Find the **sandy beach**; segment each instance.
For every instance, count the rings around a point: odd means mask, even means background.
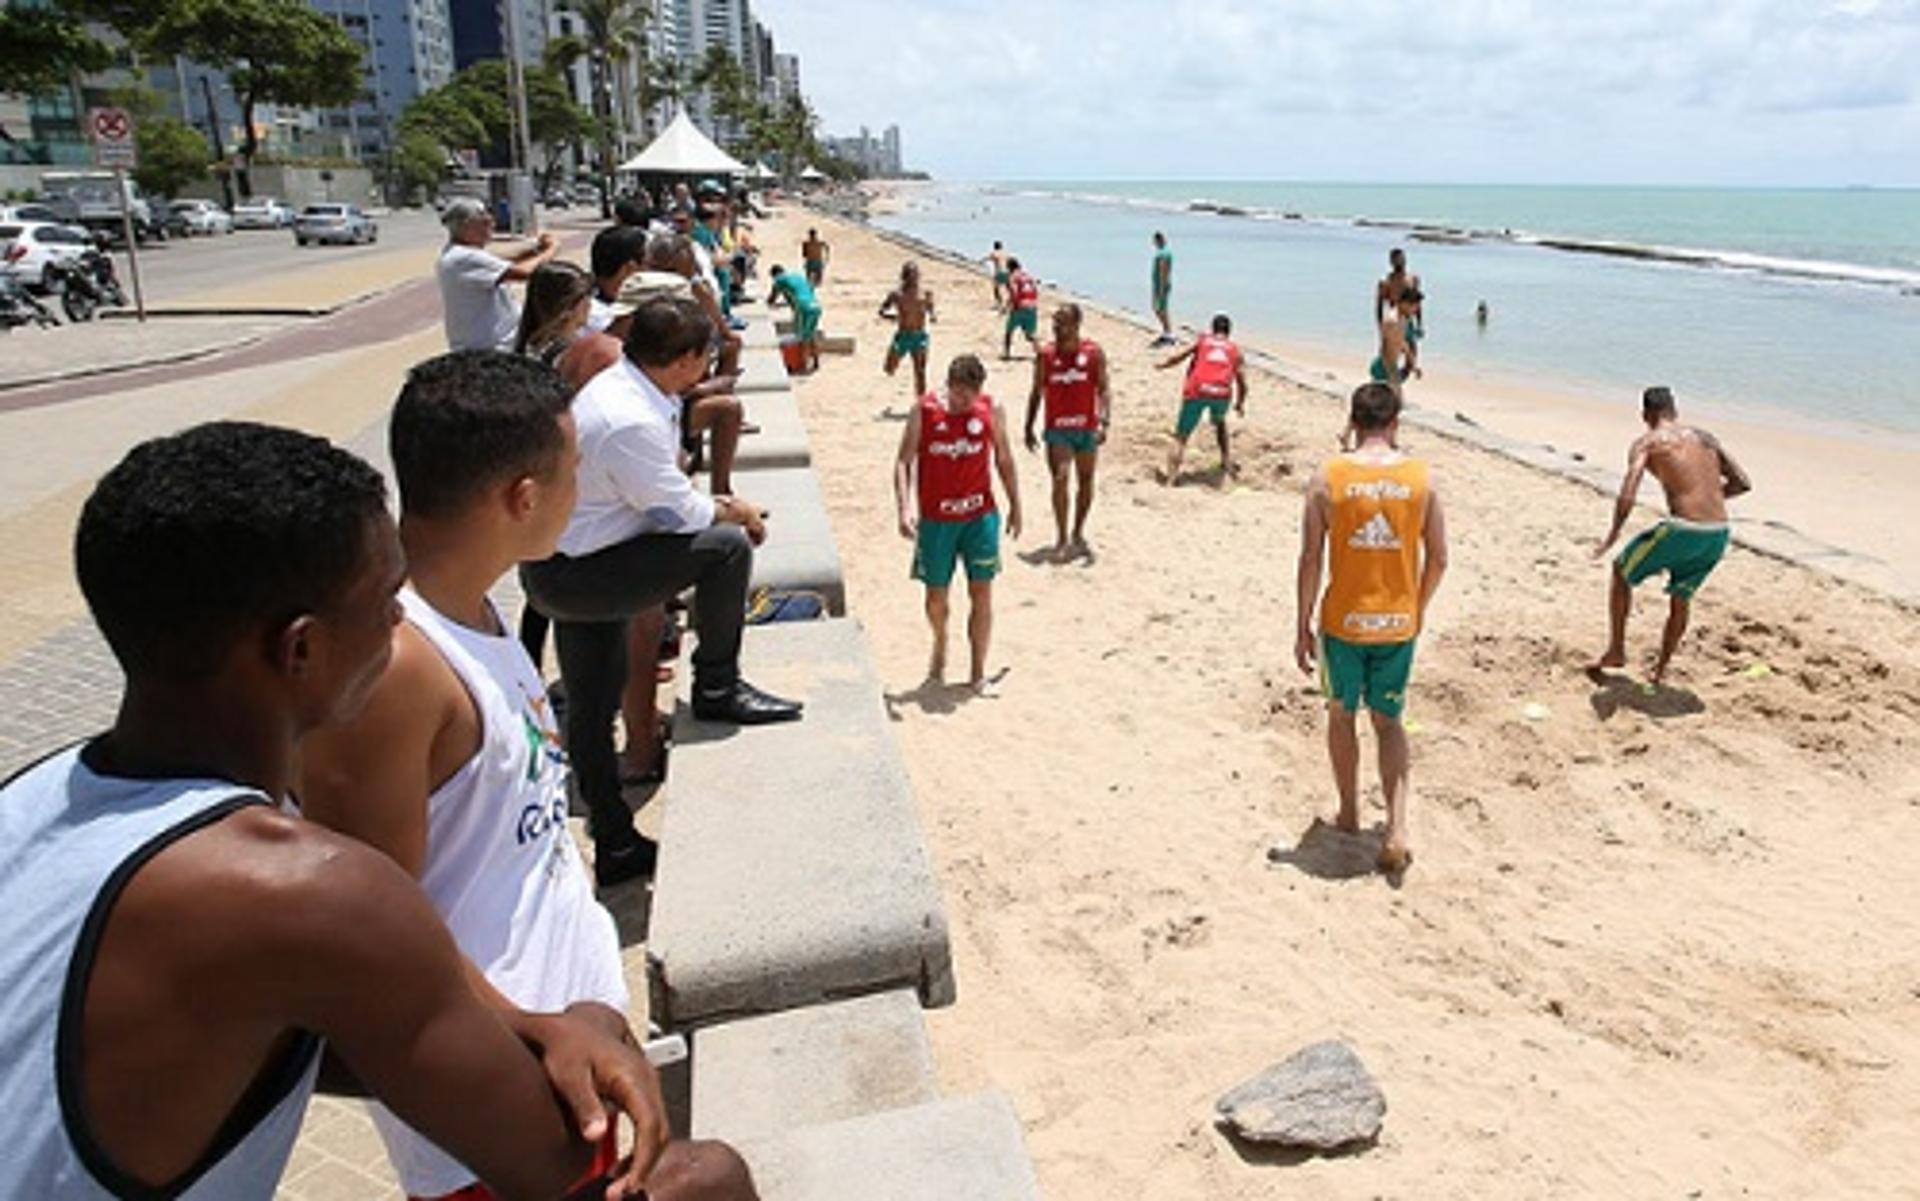
[[[1155,371],[1140,328],[1094,314],[1086,327],[1112,360],[1116,422],[1089,531],[1095,557],[1063,567],[1025,557],[1051,539],[1043,460],[1019,456],[1028,527],[997,587],[996,698],[921,686],[928,639],[890,499],[890,466],[912,380],[879,371],[889,327],[873,315],[906,253],[856,226],[791,208],[756,229],[765,264],[791,260],[808,224],[830,240],[825,330],[858,337],[856,355],[830,358],[798,390],[847,575],[850,609],[869,629],[949,909],[960,1001],[929,1016],[946,1089],[1003,1088],[1020,1111],[1046,1196],[1061,1201],[1114,1198],[1873,1197],[1915,1194],[1911,1132],[1920,1126],[1920,914],[1905,856],[1920,832],[1920,617],[1861,588],[1738,550],[1707,584],[1666,692],[1591,683],[1581,670],[1603,641],[1606,573],[1587,553],[1607,524],[1607,502],[1589,489],[1426,432],[1409,434],[1447,493],[1454,565],[1422,643],[1411,695],[1416,866],[1397,891],[1369,870],[1374,844],[1313,831],[1332,806],[1317,693],[1290,661],[1301,485],[1339,433],[1344,411],[1327,396],[1255,371],[1248,419],[1235,427],[1242,476],[1221,486],[1203,433],[1188,455],[1194,481],[1170,490],[1157,481],[1178,394],[1177,374]],[[1213,1098],[1256,1071],[1325,1036],[1349,1039],[1380,1080],[1390,1107],[1378,1145],[1344,1157],[1298,1160],[1240,1151],[1211,1125]],[[985,277],[930,261],[935,375],[961,350],[988,359],[991,390],[1018,423],[1032,364],[999,362],[1000,329]],[[1651,656],[1662,604],[1645,591],[1631,641],[1636,672]],[[1615,421],[1590,453],[1618,460],[1632,425]],[[1382,817],[1367,765],[1367,821]]]

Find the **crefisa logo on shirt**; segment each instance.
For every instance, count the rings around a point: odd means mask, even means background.
[[[548,802],[527,805],[520,811],[516,832],[516,845],[522,845],[542,839],[555,829],[564,826],[567,815],[567,801],[563,792]]]
[[[985,448],[982,442],[960,438],[945,442],[937,441],[928,444],[927,452],[930,456],[951,458],[956,460],[980,453]]]

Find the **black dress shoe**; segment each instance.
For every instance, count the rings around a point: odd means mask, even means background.
[[[657,868],[658,846],[652,839],[635,833],[630,840],[612,844],[595,841],[594,870],[596,885],[603,888],[610,887],[635,879],[651,877]]]
[[[694,716],[699,720],[746,725],[766,724],[799,719],[803,708],[801,703],[776,697],[761,691],[742,679],[724,689],[713,692],[696,688],[693,703]]]

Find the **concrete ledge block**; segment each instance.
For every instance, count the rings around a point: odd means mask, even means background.
[[[736,1146],[751,1168],[760,1193],[771,1201],[1036,1201],[1040,1195],[1016,1115],[1008,1101],[998,1093],[981,1093],[799,1130],[782,1136],[744,1141]]]
[[[692,1137],[735,1141],[922,1104],[938,1099],[937,1079],[919,998],[911,990],[894,991],[704,1028],[694,1035]]]
[[[833,335],[823,334],[818,338],[821,354],[851,355],[857,352],[857,339],[851,335]]]
[[[808,467],[811,463],[810,448],[805,426],[800,416],[797,400],[789,388],[779,391],[757,392],[740,396],[746,420],[760,426],[758,432],[741,435],[735,461],[736,470],[755,470]]]
[[[745,347],[740,354],[739,363],[742,373],[735,391],[742,393],[787,390],[791,385],[785,363],[777,347]]]
[[[753,627],[746,634],[741,665],[748,680],[807,704],[803,721],[746,729],[700,722],[684,706],[675,716],[675,744],[649,932],[649,988],[654,1019],[671,1028],[702,1025],[899,988],[912,989],[926,1005],[949,1005],[955,996],[948,932],[907,776],[888,723],[865,635],[856,622],[830,619]]]
[[[739,495],[769,511],[767,541],[756,549],[751,584],[779,589],[800,589],[818,592],[826,599],[829,612],[838,617],[846,612],[844,573],[829,517],[814,473],[808,468],[785,468],[736,472],[734,487]]]

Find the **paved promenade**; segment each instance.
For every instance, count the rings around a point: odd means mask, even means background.
[[[85,346],[90,353],[167,359],[214,336],[240,345],[169,364],[33,386],[9,387],[0,373],[0,545],[8,549],[6,584],[0,591],[0,778],[110,723],[121,676],[87,614],[73,579],[71,540],[80,507],[97,478],[136,442],[201,421],[232,417],[299,427],[341,441],[377,463],[384,463],[385,415],[409,366],[444,350],[438,296],[430,277],[438,230],[434,226],[399,247],[302,264],[298,270],[234,280],[230,272],[170,302],[182,309],[301,308],[327,317],[257,319],[200,317],[155,319],[141,332],[132,322],[75,329],[48,369],[86,367],[89,355],[74,351],[87,335],[122,335]],[[397,1196],[381,1145],[357,1103],[316,1100],[280,1195],[288,1201],[356,1201]],[[629,978],[642,1005],[642,949],[628,950]],[[571,255],[584,259],[584,234],[563,232]],[[9,355],[26,346],[17,333],[6,345]]]

